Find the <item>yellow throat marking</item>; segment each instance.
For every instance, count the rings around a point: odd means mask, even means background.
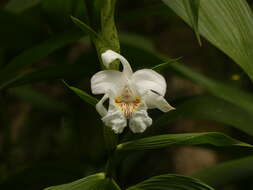
[[[138,108],[141,102],[141,98],[135,95],[135,93],[127,86],[125,86],[122,91],[120,96],[118,96],[114,99],[116,107],[122,111],[125,116],[126,117],[130,117],[133,112]]]
[[[131,101],[132,102],[127,102],[123,101],[121,96],[119,96],[115,98],[115,102],[116,106],[117,107],[122,111],[125,116],[126,117],[130,117],[133,112],[139,107],[141,100],[139,97],[136,97],[135,100]]]

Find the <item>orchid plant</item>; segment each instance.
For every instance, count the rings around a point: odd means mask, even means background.
[[[252,91],[253,71],[253,14],[248,0],[198,0],[122,1],[120,6],[115,6],[118,0],[6,0],[0,3],[0,20],[2,24],[0,32],[0,126],[0,189],[21,190],[43,189],[48,190],[213,190],[229,183],[228,189],[237,187],[232,185],[239,179],[248,180],[247,188],[243,185],[240,189],[249,189],[252,185],[251,178],[252,174],[253,156],[248,150],[252,150],[253,122],[253,98]],[[216,166],[219,159],[215,158],[213,167],[190,173],[180,173],[176,168],[177,164],[186,163],[190,157],[199,156],[192,153],[180,158],[181,162],[174,161],[179,152],[177,148],[184,145],[189,149],[197,145],[212,147],[211,155],[219,155],[212,150],[218,147],[223,152],[234,147],[244,151],[228,151],[232,158],[241,158],[238,160],[226,162]],[[166,18],[154,24],[153,32],[146,28],[150,34],[154,33],[152,40],[139,34],[124,22],[138,22],[140,17],[153,16],[154,13]],[[214,68],[221,71],[222,78],[213,79],[191,69],[188,58],[193,46],[200,65],[208,71]],[[201,131],[213,130],[210,132],[194,132],[195,128],[186,133],[181,133],[186,124],[181,125],[182,120],[189,120],[197,126],[199,121],[195,122],[196,118],[208,123],[208,128],[204,126]],[[163,50],[174,50],[174,44],[178,47],[187,46],[187,57],[172,59]],[[35,175],[33,168],[16,176],[16,170],[21,170],[23,161],[25,166],[35,162],[41,164]],[[176,41],[176,37],[180,37],[190,30],[181,30],[188,25],[195,31],[186,38],[192,37],[194,45],[189,45],[187,40]],[[169,20],[172,31],[165,32],[160,35],[156,26]],[[54,162],[47,168],[39,161],[42,157],[46,162],[51,158],[49,152],[53,152]],[[118,36],[115,12],[123,7],[117,20],[122,27]],[[187,24],[174,29],[173,25],[178,22],[179,17]],[[28,147],[28,152],[33,156],[28,156],[20,149],[23,145]],[[202,57],[198,44],[202,46],[208,57]],[[177,145],[166,151],[166,157],[156,152]],[[28,188],[27,184],[32,181],[44,181]],[[246,143],[224,134],[225,132],[246,141]],[[131,10],[136,4],[141,7],[137,11]],[[181,92],[181,84],[185,85],[186,93]],[[209,120],[213,121],[215,128],[209,127]],[[157,21],[148,17],[147,24]],[[60,174],[69,174],[71,178],[64,178]],[[188,81],[193,82],[197,87],[193,85],[188,88]],[[175,48],[178,52],[174,55],[181,54],[181,48]],[[43,81],[46,86],[34,84]],[[60,101],[53,99],[54,96],[61,97]],[[36,135],[32,137],[29,127]],[[161,175],[149,177],[156,172]],[[173,10],[178,17],[171,16]],[[71,173],[72,169],[77,171],[76,175]],[[170,92],[166,97],[167,85]],[[220,62],[221,52],[225,54]],[[160,174],[168,169],[170,173]],[[161,168],[158,172],[154,167]],[[135,60],[135,65],[129,60]],[[155,46],[154,40],[159,41]],[[31,180],[35,177],[40,180]],[[56,59],[58,63],[52,64]],[[6,101],[10,102],[9,108]]]

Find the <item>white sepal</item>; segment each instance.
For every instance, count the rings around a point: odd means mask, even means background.
[[[163,96],[165,95],[166,89],[166,82],[163,76],[156,72],[150,69],[143,69],[135,72],[132,76],[132,82],[139,90],[141,94],[145,94],[148,91],[152,90],[158,93]]]
[[[103,94],[111,92],[116,93],[123,88],[121,87],[124,86],[126,82],[126,81],[121,72],[114,70],[105,70],[97,73],[91,78],[91,89],[93,94]]]
[[[164,112],[166,112],[176,109],[170,105],[163,96],[162,96],[151,91],[147,92],[143,98],[144,98],[145,102],[149,109],[157,108]]]

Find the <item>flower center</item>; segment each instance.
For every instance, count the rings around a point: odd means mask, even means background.
[[[122,111],[125,116],[125,117],[129,118],[134,111],[138,108],[141,102],[141,98],[140,97],[135,95],[131,89],[127,86],[125,86],[120,95],[121,96],[118,96],[114,99],[116,106],[117,107]]]

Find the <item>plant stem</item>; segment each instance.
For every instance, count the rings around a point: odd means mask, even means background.
[[[110,49],[114,51],[119,53],[120,51],[120,45],[117,30],[115,24],[114,16],[115,10],[116,0],[101,0],[102,4],[95,5],[95,14],[100,14],[100,23],[96,23],[92,25],[96,25],[100,24],[101,27],[99,33],[98,31],[99,36],[104,40],[102,40],[99,38],[95,38],[93,37],[92,39],[96,47],[97,52],[99,60],[103,69],[105,69],[101,59],[101,54],[107,50]],[[108,153],[108,159],[105,170],[106,170],[106,175],[112,179],[115,175],[115,169],[114,156],[115,158],[114,152],[118,142],[118,137],[109,127],[105,126],[104,127],[104,137],[106,146]],[[113,69],[118,70],[119,68],[119,61],[116,60],[111,64],[109,69]],[[100,12],[98,8],[98,7],[100,7]],[[99,15],[95,15],[95,19],[97,16]]]
[[[101,32],[102,36],[109,44],[109,45],[112,49],[113,50],[119,53],[120,51],[120,45],[117,30],[115,25],[115,21],[114,16],[115,12],[116,0],[104,0],[104,4],[102,8],[101,9]]]
[[[104,41],[101,41],[101,40],[97,38],[93,38],[93,41],[96,47],[100,63],[101,63],[101,67],[105,69],[101,59],[101,54],[107,50],[110,49],[116,52],[120,53],[120,45],[117,30],[115,25],[115,21],[114,17],[115,11],[116,1],[118,0],[103,0],[103,4],[102,4],[99,12],[100,14],[100,23],[101,27],[99,32],[98,32],[101,37],[102,37]],[[110,68],[108,69],[113,69],[118,70],[119,68],[119,61],[117,60],[110,64]]]

